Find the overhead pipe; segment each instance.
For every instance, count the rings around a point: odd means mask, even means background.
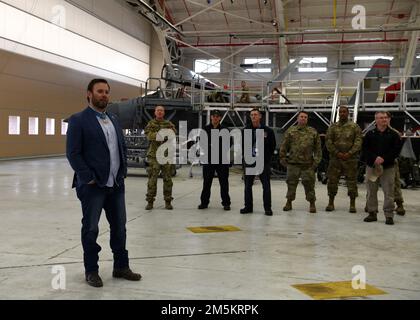
[[[378,43],[401,42],[407,42],[409,39],[368,39],[364,40],[329,40],[331,41],[326,40],[304,41],[294,41],[286,42],[286,45],[301,45],[332,44],[344,44],[367,43]],[[263,42],[259,43],[215,43],[203,44],[205,43],[193,45],[191,46],[195,47],[230,47],[249,46],[253,45],[254,46],[270,46],[277,45],[277,42]],[[179,43],[179,47],[189,47],[187,46]]]
[[[264,33],[265,38],[274,38],[290,36],[305,35],[316,35],[323,34],[321,35],[330,34],[350,34],[357,33],[355,34],[372,33],[397,32],[414,31],[420,31],[420,26],[416,26],[412,27],[405,27],[397,28],[399,27],[385,28],[382,27],[378,28],[354,29],[319,29],[305,30],[285,31],[270,33]],[[213,31],[204,31],[194,32],[192,35],[189,31],[184,34],[193,37],[198,34],[203,37],[220,37],[228,35],[224,32],[219,33],[216,29]],[[252,38],[261,35],[261,33],[230,33],[229,36],[237,38]]]

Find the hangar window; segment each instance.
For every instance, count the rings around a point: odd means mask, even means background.
[[[67,134],[68,124],[66,121],[65,123],[63,118],[61,121],[61,135],[65,135]]]
[[[325,72],[327,71],[327,67],[328,57],[302,57],[302,59],[299,63],[298,72]],[[296,60],[294,59],[290,59],[289,62],[292,63]]]
[[[20,117],[18,116],[9,116],[9,135],[20,135]]]
[[[298,70],[298,72],[326,72],[327,70],[327,68],[325,67],[299,67]]]
[[[220,73],[220,69],[221,61],[220,59],[206,59],[208,60],[202,59],[196,59],[194,63],[194,71],[197,73]]]
[[[38,135],[39,133],[39,121],[38,117],[29,117],[28,122],[28,131],[29,135]]]
[[[247,66],[245,70],[248,72],[257,73],[271,73],[272,71],[272,62],[271,58],[263,57],[261,58],[245,58],[244,61],[244,65]]]
[[[392,56],[382,56],[376,55],[378,56],[355,56],[354,59],[356,61],[365,61],[372,60],[383,59],[392,60],[395,58]]]
[[[366,72],[370,70],[377,59],[382,59],[391,60],[391,61],[395,58],[392,56],[386,56],[375,55],[371,56],[354,56],[355,67],[352,71],[359,72]]]
[[[46,135],[54,135],[55,133],[55,119],[47,118],[46,121]]]

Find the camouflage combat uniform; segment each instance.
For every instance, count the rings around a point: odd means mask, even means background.
[[[166,142],[162,141],[156,141],[156,136],[160,129],[173,129],[176,133],[175,127],[172,122],[165,120],[159,121],[153,118],[147,125],[145,129],[145,133],[150,143],[147,155],[148,169],[147,167],[148,178],[148,182],[146,198],[147,202],[154,202],[157,192],[157,180],[160,172],[162,172],[163,184],[163,192],[165,201],[169,202],[173,200],[172,195],[172,185],[173,187],[172,176],[173,164],[159,164],[156,158],[156,153],[159,146]]]
[[[307,126],[293,126],[286,131],[283,142],[280,149],[280,161],[283,166],[287,166],[287,181],[288,189],[286,197],[289,201],[293,201],[296,196],[296,190],[300,176],[302,179],[302,183],[304,187],[307,201],[311,202],[315,202],[316,198],[315,193],[315,170],[321,160],[322,155],[321,150],[321,141],[318,133],[314,128]]]
[[[329,152],[329,164],[327,173],[328,179],[327,189],[329,197],[335,197],[337,193],[339,180],[342,175],[346,176],[346,180],[348,191],[348,196],[355,199],[358,195],[357,183],[358,161],[363,141],[361,129],[358,125],[351,121],[344,122],[340,121],[331,125],[326,134],[326,146]],[[350,158],[346,160],[339,159],[337,156],[338,152],[350,154]]]
[[[397,158],[395,161],[395,177],[394,196],[394,200],[397,204],[400,203],[402,204],[404,202],[403,199],[401,188],[400,173],[399,166],[399,162]],[[397,133],[401,136],[401,133],[397,130],[390,126],[389,127],[389,128]]]
[[[248,86],[244,86],[243,88],[242,86],[242,90],[243,92],[240,98],[239,102],[242,103],[250,103],[250,99],[249,88]]]

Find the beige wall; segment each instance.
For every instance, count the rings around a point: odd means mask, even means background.
[[[159,78],[161,77],[161,73],[164,63],[164,59],[161,45],[154,29],[152,28],[151,32],[152,36],[152,41],[150,47],[150,77],[155,78]],[[159,84],[157,81],[150,81],[148,85],[151,89],[156,89],[156,88]],[[165,84],[162,81],[161,85],[164,87]]]
[[[86,107],[86,87],[89,81],[96,76],[79,72],[0,50],[0,159],[6,158],[40,156],[65,154],[65,136],[61,136],[61,119],[65,119],[74,113],[80,111]],[[111,89],[111,100],[117,100],[134,97],[139,94],[139,89],[128,85],[110,81]],[[20,136],[12,136],[8,134],[8,126],[9,116],[21,116]],[[39,117],[39,136],[28,136],[28,117]],[[45,124],[46,118],[55,118],[55,136],[45,136]]]

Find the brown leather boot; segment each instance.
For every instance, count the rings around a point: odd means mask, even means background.
[[[148,201],[148,203],[146,207],[144,208],[147,210],[152,210],[153,208],[153,201]]]
[[[357,212],[355,203],[355,199],[356,201],[355,197],[351,197],[350,200],[350,205],[349,212],[351,213],[355,213]]]
[[[311,201],[310,203],[309,212],[311,213],[315,213],[317,212],[315,204],[315,201]]]
[[[288,199],[286,205],[283,207],[283,211],[288,211],[292,210],[292,200],[290,200]]]
[[[134,273],[131,269],[127,268],[123,269],[114,269],[112,275],[115,278],[122,278],[131,281],[140,281],[142,277],[139,273]]]
[[[403,206],[403,201],[399,200],[395,201],[397,205],[396,212],[399,215],[404,216],[406,212]]]
[[[335,210],[334,203],[334,197],[329,197],[329,202],[325,210],[328,212],[334,211]]]
[[[171,201],[165,201],[165,209],[169,210],[173,210],[173,206],[171,205]]]

